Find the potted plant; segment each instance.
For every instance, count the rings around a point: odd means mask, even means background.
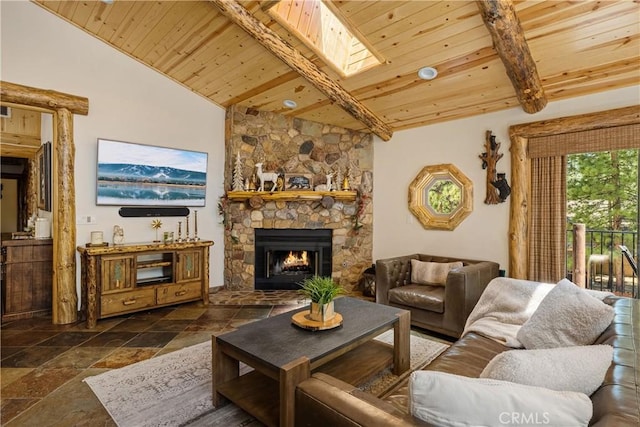
[[[311,304],[309,317],[311,320],[318,321],[323,323],[328,321],[335,317],[334,304],[334,299],[339,295],[344,293],[344,288],[338,284],[330,277],[313,276],[305,279],[300,283],[301,289],[298,291],[307,298],[311,300]]]

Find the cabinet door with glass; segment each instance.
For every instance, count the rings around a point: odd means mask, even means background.
[[[177,261],[176,282],[192,281],[201,279],[202,269],[202,250],[184,250],[176,253],[177,257]]]
[[[101,264],[101,279],[102,291],[103,293],[114,292],[132,289],[135,285],[134,274],[134,257],[128,255],[122,256],[108,256],[102,257]]]

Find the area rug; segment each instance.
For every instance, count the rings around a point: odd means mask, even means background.
[[[212,406],[211,387],[211,342],[206,342],[117,369],[84,379],[118,426],[122,427],[165,426],[250,426],[257,426],[261,425],[248,414],[231,403],[217,410]],[[432,340],[412,330],[410,342],[411,352],[410,363],[411,371],[425,366],[449,346]],[[384,371],[360,388],[378,396],[408,375],[396,376],[389,371]],[[393,331],[388,331],[375,339],[389,343],[393,343]],[[241,365],[241,373],[249,372],[250,368]]]

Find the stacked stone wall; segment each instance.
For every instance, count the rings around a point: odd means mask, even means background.
[[[355,201],[334,201],[332,205],[318,200],[268,201],[255,209],[246,201],[242,202],[222,200],[225,222],[225,288],[231,290],[254,290],[254,229],[261,228],[332,229],[332,277],[348,289],[354,289],[358,284],[364,270],[372,265],[372,212],[373,150],[371,134],[360,132],[240,106],[233,106],[227,110],[226,136],[225,191],[232,190],[233,172],[238,152],[241,160],[242,174],[249,182],[255,181],[255,163],[263,163],[263,171],[284,174],[304,174],[311,177],[313,186],[326,184],[326,175],[347,177],[351,188],[359,192]]]

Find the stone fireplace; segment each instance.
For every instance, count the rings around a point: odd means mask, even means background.
[[[294,285],[307,275],[330,275],[349,290],[356,287],[364,270],[370,267],[372,262],[372,210],[373,155],[372,134],[360,132],[240,106],[228,108],[226,120],[225,189],[227,193],[219,202],[225,225],[224,253],[225,257],[224,286],[230,290],[241,290],[298,288]],[[241,160],[241,173],[246,182],[254,178],[256,163],[262,163],[264,171],[282,174],[302,174],[311,178],[313,187],[326,184],[326,174],[346,177],[355,196],[348,198],[326,196],[322,198],[287,197],[287,191],[271,198],[273,193],[258,193],[253,199],[240,201],[225,197],[231,193],[238,154]],[[290,253],[296,259],[291,262],[297,266],[284,269],[284,258]],[[306,250],[308,267],[300,259]],[[282,240],[292,236],[285,248]],[[263,243],[265,234],[272,242]]]

